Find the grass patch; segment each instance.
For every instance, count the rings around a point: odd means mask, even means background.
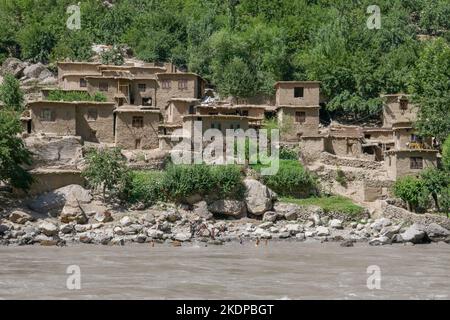
[[[313,205],[321,207],[325,212],[340,212],[345,213],[351,215],[358,215],[364,213],[364,208],[354,203],[349,199],[345,197],[339,196],[331,196],[327,197],[313,197],[302,199],[293,198],[287,197],[282,197],[280,200],[283,202],[291,203],[305,206],[309,205]]]

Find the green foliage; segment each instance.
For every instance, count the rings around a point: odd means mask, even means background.
[[[422,170],[420,177],[422,180],[425,191],[428,194],[433,198],[435,205],[438,211],[440,211],[441,203],[442,202],[446,203],[446,199],[442,199],[447,196],[446,190],[450,187],[450,172],[433,168],[429,168],[423,171]]]
[[[445,141],[442,147],[442,161],[445,171],[446,169],[449,173],[450,171],[450,134]]]
[[[304,197],[316,193],[317,184],[316,179],[312,174],[305,170],[297,160],[280,160],[278,172],[274,175],[268,175],[262,176],[262,182],[278,194],[282,196]],[[254,169],[259,169],[261,165],[256,165]]]
[[[158,1],[116,0],[111,8],[103,5],[102,1],[88,0],[81,2],[81,30],[68,30],[65,25],[66,7],[74,3],[68,0],[41,0],[38,7],[35,0],[0,0],[0,61],[9,56],[45,62],[60,59],[85,60],[89,58],[91,43],[101,43],[116,46],[126,43],[138,57],[147,61],[170,61],[200,74],[215,85],[221,95],[234,95],[240,97],[274,94],[273,83],[277,80],[320,80],[326,110],[335,118],[344,117],[354,120],[378,117],[381,105],[379,93],[411,92],[416,94],[421,110],[419,129],[443,139],[449,134],[448,115],[449,98],[448,81],[448,52],[450,11],[447,0],[381,0],[377,2],[382,11],[382,25],[380,30],[369,30],[365,24],[369,16],[366,10],[371,1],[289,0],[232,0],[228,1],[208,0],[162,0]],[[109,63],[122,64],[122,56],[112,53],[104,59]],[[419,41],[418,34],[438,36],[437,40]]]
[[[26,148],[22,140],[18,135],[22,132],[22,128],[18,113],[12,110],[4,109],[0,111],[0,181],[8,183],[14,187],[26,190],[30,187],[33,181],[31,176],[23,167],[23,165],[31,165],[32,161],[31,154]]]
[[[339,168],[337,168],[336,173],[336,181],[341,185],[345,187],[347,186],[347,179],[344,172]]]
[[[23,110],[24,99],[22,90],[20,88],[20,84],[18,80],[10,74],[6,74],[3,83],[0,87],[0,101],[2,101],[5,107],[19,112]]]
[[[166,196],[163,191],[163,182],[164,172],[158,171],[135,171],[130,173],[130,182],[127,188],[127,201],[132,203],[141,202],[147,205],[152,205],[159,201],[166,201]]]
[[[415,177],[410,176],[406,176],[401,178],[396,181],[393,187],[394,195],[399,198],[405,201],[408,205],[410,210],[417,211],[418,209],[426,207],[428,203],[428,195],[423,180]]]
[[[279,154],[279,158],[282,160],[292,160],[296,161],[299,159],[298,150],[286,147],[281,147],[280,150]]]
[[[111,65],[123,65],[124,61],[124,55],[123,50],[124,50],[122,46],[114,46],[109,50],[107,50],[101,53],[101,60],[102,64]]]
[[[80,91],[69,91],[57,90],[53,90],[49,92],[47,99],[51,101],[69,101],[67,102],[76,101],[89,101],[102,102],[106,102],[107,100],[106,96],[100,92],[96,92],[93,96],[86,92]]]
[[[352,216],[356,216],[360,215],[364,212],[364,208],[354,203],[349,199],[341,196],[331,196],[327,197],[312,197],[303,199],[299,199],[284,197],[280,199],[283,202],[292,203],[300,205],[307,206],[312,205],[321,207],[325,212],[341,212]]]
[[[448,80],[450,77],[450,45],[442,39],[438,39],[427,44],[425,47],[418,60],[411,79],[411,89],[414,94],[414,98],[416,102],[420,107],[419,112],[419,118],[417,124],[418,129],[423,136],[433,136],[442,141],[450,135],[450,118],[448,114],[450,110],[450,83]]]
[[[86,160],[86,167],[83,171],[82,174],[86,179],[91,188],[95,189],[99,188],[102,190],[103,198],[106,202],[106,196],[107,192],[110,197],[118,195],[121,195],[129,184],[128,178],[130,178],[124,157],[122,155],[119,149],[115,148],[111,149],[101,149],[99,150],[92,148],[87,150],[85,158]]]
[[[217,197],[227,199],[242,199],[245,193],[245,187],[242,181],[242,176],[240,167],[233,165],[219,166],[211,166],[210,165],[170,165],[167,170],[162,172],[146,171],[133,172],[131,175],[131,181],[127,188],[128,200],[131,202],[142,202],[148,205],[154,204],[159,201],[171,200],[177,202],[182,202],[191,196],[196,195]]]

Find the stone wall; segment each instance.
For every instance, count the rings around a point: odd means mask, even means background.
[[[340,157],[327,152],[323,152],[320,156],[321,162],[328,165],[333,165],[343,167],[348,167],[361,168],[370,170],[383,169],[383,163],[369,160],[360,159],[344,157]]]
[[[442,215],[431,214],[427,213],[423,214],[419,214],[413,213],[402,208],[389,204],[385,201],[382,201],[383,216],[388,218],[394,220],[404,221],[411,224],[416,223],[425,224],[423,225],[428,225],[432,223],[436,223],[447,229],[450,229],[450,219]]]

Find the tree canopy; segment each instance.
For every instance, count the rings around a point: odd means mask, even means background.
[[[366,24],[371,15],[366,11],[373,1],[365,0],[352,1],[344,0],[227,0],[116,0],[111,7],[98,0],[85,0],[80,2],[81,30],[66,29],[67,8],[74,1],[66,0],[0,0],[0,61],[9,55],[36,61],[50,62],[60,59],[87,60],[91,43],[130,46],[137,57],[147,61],[169,61],[200,74],[214,85],[222,95],[235,95],[240,97],[273,94],[275,80],[320,80],[326,110],[336,116],[359,120],[378,116],[382,104],[379,94],[400,92],[413,93],[421,108],[419,128],[423,133],[436,135],[441,139],[450,133],[447,114],[449,109],[449,73],[450,7],[447,0],[380,0],[381,28],[369,29]]]

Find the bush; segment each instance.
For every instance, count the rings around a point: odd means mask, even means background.
[[[341,212],[349,215],[354,216],[362,215],[364,212],[364,208],[352,202],[352,200],[348,198],[340,196],[331,196],[327,197],[312,197],[304,199],[282,198],[281,201],[306,206],[313,205],[321,207],[325,213],[334,212]]]
[[[298,160],[299,156],[298,157],[298,152],[297,150],[284,147],[283,146],[280,150],[279,157],[280,159],[285,160]]]
[[[444,169],[445,170],[450,172],[450,135],[445,141],[442,148],[442,161]]]
[[[393,187],[393,191],[395,196],[405,201],[408,205],[408,209],[412,211],[417,211],[418,209],[426,207],[428,198],[426,187],[423,180],[418,178],[409,176],[405,176],[396,181]]]
[[[70,102],[75,101],[89,101],[102,102],[106,102],[107,100],[106,96],[103,93],[97,92],[92,96],[89,93],[81,91],[70,91],[56,90],[52,90],[54,91],[50,91],[47,99],[51,101],[66,101]]]
[[[93,188],[100,188],[102,191],[104,201],[106,201],[106,194],[108,193],[110,197],[113,196],[119,196],[127,189],[127,185],[129,185],[129,178],[130,178],[125,161],[119,149],[116,148],[112,149],[103,149],[99,150],[92,148],[87,151],[86,158],[87,167],[83,170],[82,174],[86,179],[89,185]]]
[[[151,205],[159,201],[166,201],[166,196],[163,191],[163,179],[164,173],[159,171],[135,171],[130,173],[130,180],[126,190],[127,198],[130,203],[142,202],[147,205]]]
[[[214,195],[230,199],[242,199],[245,193],[245,186],[243,185],[241,171],[239,166],[232,165],[222,166],[210,166],[202,164],[200,165],[170,165],[167,170],[162,172],[148,171],[132,172],[130,182],[127,191],[129,202],[134,203],[140,201],[148,205],[153,204],[158,201],[162,201],[171,200],[177,202],[183,202],[189,197],[196,194],[203,196],[210,195]]]
[[[317,184],[316,179],[313,175],[304,169],[298,161],[288,160],[280,160],[280,164],[278,172],[274,175],[266,176],[262,176],[263,182],[270,188],[277,193],[282,196],[304,197],[316,193]]]
[[[347,179],[344,172],[339,168],[337,168],[336,173],[336,179],[335,179],[338,183],[344,187],[347,187]]]

